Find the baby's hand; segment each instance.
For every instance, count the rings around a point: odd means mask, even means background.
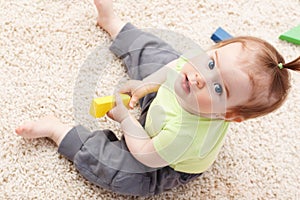
[[[129,103],[129,107],[132,108],[136,105],[139,99],[152,92],[153,92],[157,91],[159,87],[158,84],[154,83],[150,83],[148,82],[146,83],[140,80],[130,80],[121,88],[120,93],[126,93],[130,95],[131,95],[131,99]]]
[[[144,93],[143,90],[143,82],[139,80],[130,80],[121,88],[120,93],[126,93],[130,95],[131,97],[129,104],[129,107],[132,108],[137,104],[138,100],[144,96],[146,95],[142,93]]]
[[[121,97],[119,93],[118,93],[116,94],[115,95],[115,100],[116,104],[115,107],[110,110],[107,114],[107,116],[116,121],[120,123],[127,117],[129,116],[129,112],[125,105],[124,105]]]

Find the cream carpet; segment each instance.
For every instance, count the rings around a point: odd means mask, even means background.
[[[102,128],[110,128],[118,132],[119,128],[117,124],[106,118],[95,120],[90,117],[83,108],[88,104],[92,96],[108,95],[127,78],[119,60],[110,54],[107,49],[110,43],[108,36],[104,31],[95,26],[96,14],[92,0],[75,1],[51,0],[0,0],[0,106],[0,199],[131,199],[133,198],[114,194],[91,184],[81,177],[71,163],[58,154],[54,143],[47,139],[24,139],[14,134],[14,129],[25,121],[38,118],[52,113],[61,118],[63,122],[71,124],[82,123],[91,129]],[[285,105],[274,113],[264,117],[238,124],[232,124],[224,145],[214,165],[201,177],[191,183],[150,199],[300,199],[300,161],[299,157],[300,151],[300,116],[300,89],[300,75],[293,73],[293,88]],[[143,28],[167,29],[184,35],[202,46],[208,46],[214,43],[210,39],[211,34],[219,25],[233,35],[249,35],[261,37],[275,45],[288,61],[300,55],[300,47],[277,39],[279,35],[300,23],[300,0],[277,1],[273,0],[233,0],[229,1],[221,0],[152,1],[116,0],[115,9],[122,19]],[[97,74],[100,79],[88,78],[91,74]]]

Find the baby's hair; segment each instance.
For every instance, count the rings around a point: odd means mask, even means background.
[[[226,45],[237,42],[242,44],[243,48],[247,53],[246,57],[241,58],[247,60],[243,63],[247,63],[244,70],[248,73],[252,84],[252,93],[251,97],[246,104],[240,105],[230,108],[230,112],[232,112],[239,116],[242,116],[245,120],[265,115],[279,108],[285,101],[290,89],[290,75],[289,70],[300,71],[300,56],[294,60],[288,63],[286,63],[282,55],[270,44],[264,40],[254,37],[245,36],[243,37],[238,37],[220,42],[213,48],[219,48]]]

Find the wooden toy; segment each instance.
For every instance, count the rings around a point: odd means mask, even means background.
[[[300,45],[300,25],[299,25],[295,27],[286,32],[279,36],[279,39],[284,40],[288,42],[293,43],[299,45]]]
[[[211,39],[216,43],[217,43],[224,40],[232,38],[232,36],[222,28],[220,27],[212,34]]]
[[[115,96],[106,96],[104,97],[94,98],[92,101],[90,108],[90,113],[93,117],[98,118],[102,117],[110,110],[115,106]],[[130,100],[130,96],[126,94],[120,94],[120,95],[125,106],[128,107],[129,102]]]

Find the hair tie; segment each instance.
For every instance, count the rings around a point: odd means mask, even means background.
[[[278,66],[280,70],[284,68],[282,63],[279,63]]]

